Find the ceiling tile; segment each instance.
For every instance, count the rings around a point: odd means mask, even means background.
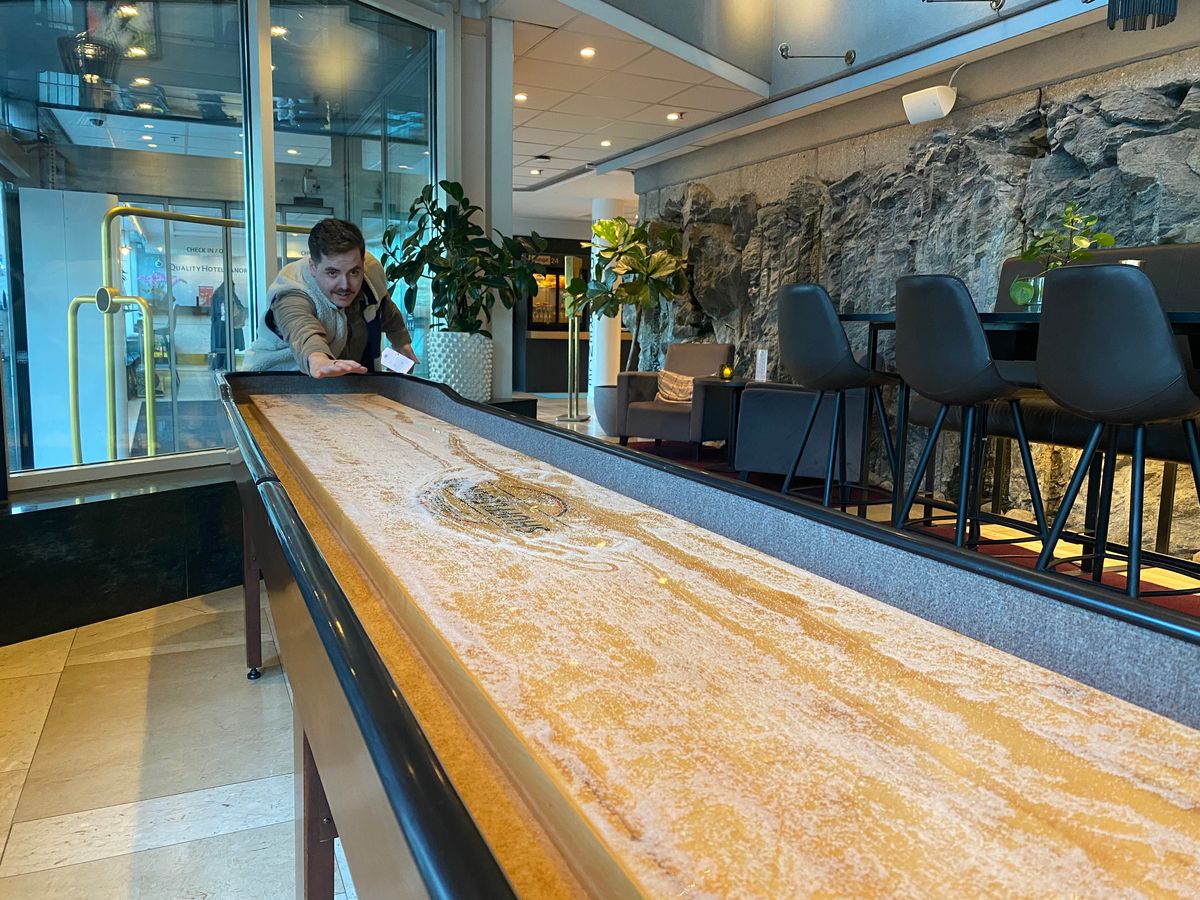
[[[612,145],[606,148],[599,148],[596,139],[598,135],[580,137],[566,147],[560,148],[554,152],[562,154],[567,158],[575,158],[576,153],[582,154],[586,151],[598,151],[597,159],[639,146],[645,140],[634,137],[624,137],[614,136],[610,138]]]
[[[575,33],[560,30],[555,32],[529,51],[525,58],[586,67],[597,70],[614,71],[633,62],[651,50],[648,45],[639,41],[623,40],[616,38]],[[595,56],[589,59],[581,58],[579,50],[589,46],[596,50]]]
[[[585,92],[571,95],[553,108],[553,112],[561,112],[582,115],[602,116],[611,119],[626,118],[646,107],[646,103],[640,101],[615,98],[597,97]]]
[[[526,22],[514,22],[514,54],[519,57],[525,54],[536,44],[554,32],[553,28]]]
[[[605,76],[590,86],[588,93],[603,97],[643,101],[649,103],[659,102],[688,88],[687,84],[659,79],[630,75],[622,73],[614,73]]]
[[[711,72],[686,62],[659,49],[656,48],[624,67],[622,71],[631,74],[667,79],[694,85],[704,84],[711,76]]]
[[[604,74],[603,70],[574,65],[569,65],[528,58],[517,59],[514,65],[514,83],[536,87],[554,88],[571,92],[582,90],[595,82]]]
[[[707,110],[717,112],[725,112],[740,108],[761,98],[747,92],[726,90],[708,86],[693,86],[674,95],[668,95],[672,104],[678,103],[681,107]]]
[[[571,92],[556,90],[528,85],[517,82],[514,87],[514,93],[526,93],[528,100],[519,103],[514,100],[514,108],[523,108],[539,110],[547,110],[571,96]]]
[[[607,131],[614,137],[635,138],[645,141],[663,137],[678,130],[684,125],[659,125],[625,121],[613,123]]]
[[[514,158],[519,157],[528,157],[546,153],[560,145],[557,143],[553,144],[541,143],[534,143],[515,141],[513,145]]]
[[[612,153],[614,148],[600,148],[593,139],[587,146],[577,146],[571,145],[559,148],[554,151],[555,158],[572,162],[576,165],[586,162],[592,162]]]
[[[748,91],[740,86],[720,77],[714,77],[705,82],[706,85],[727,90],[742,91],[752,95],[754,99],[762,99],[759,95]]]
[[[555,154],[564,158],[588,162],[604,158],[640,145],[644,141],[634,138],[622,138],[618,137],[608,138],[613,143],[608,147],[600,147],[593,136],[578,139],[570,145],[556,149]]]
[[[562,30],[583,33],[600,36],[628,39],[635,36],[586,15],[579,15],[562,26]]]
[[[699,110],[665,104],[654,104],[646,107],[641,111],[625,117],[627,121],[669,126],[673,128],[690,126],[713,118],[719,114],[706,110]],[[674,122],[670,121],[665,117],[672,112],[683,112],[683,118]]]
[[[514,126],[523,125],[531,119],[539,114],[539,110],[514,107],[512,114]]]
[[[529,122],[530,127],[560,131],[569,131],[581,134],[587,134],[607,126],[612,120],[604,117],[572,115],[556,112],[542,112]]]
[[[553,131],[522,126],[514,129],[514,137],[517,142],[548,144],[554,146],[560,146],[571,141],[579,135],[573,132]]]

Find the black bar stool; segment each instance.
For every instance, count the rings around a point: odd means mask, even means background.
[[[896,366],[904,383],[900,393],[901,424],[897,468],[903,478],[907,436],[907,410],[910,390],[939,405],[910,485],[895,513],[893,524],[898,528],[906,525],[922,479],[926,473],[951,409],[956,407],[961,417],[961,443],[958,504],[955,519],[955,545],[965,545],[968,520],[972,520],[973,540],[978,540],[984,453],[989,407],[999,402],[1005,404],[1021,454],[1039,534],[1045,537],[1046,525],[1039,488],[1017,397],[1019,386],[1002,377],[994,360],[970,293],[961,280],[950,275],[920,275],[900,278],[897,282],[896,311]]]
[[[846,504],[846,444],[845,395],[848,390],[864,389],[867,393],[865,418],[869,427],[871,405],[878,412],[887,460],[895,484],[895,451],[881,393],[881,386],[897,383],[895,376],[868,368],[860,364],[855,357],[831,299],[823,287],[815,284],[793,284],[782,287],[778,297],[778,327],[781,362],[797,386],[816,393],[795,457],[783,483],[783,492],[788,492],[795,477],[826,394],[834,394],[834,409],[822,502],[823,506],[830,507],[836,461],[840,460],[839,504],[844,511]],[[869,483],[869,466],[860,465],[859,480],[864,503]],[[868,426],[862,434],[864,464],[871,433]]]
[[[1200,454],[1195,417],[1200,414],[1200,388],[1195,371],[1185,364],[1151,280],[1136,267],[1124,265],[1067,266],[1049,273],[1046,280],[1046,299],[1041,319],[1037,357],[1038,378],[1048,395],[1063,407],[1095,423],[1038,560],[1040,570],[1079,560],[1092,560],[1092,579],[1101,582],[1105,558],[1112,554],[1107,537],[1120,429],[1133,428],[1128,561],[1126,591],[1131,598],[1139,595],[1147,427],[1180,426],[1195,480],[1200,495]],[[1053,555],[1088,470],[1094,466],[1098,452],[1103,460],[1099,489],[1093,553],[1056,561]]]

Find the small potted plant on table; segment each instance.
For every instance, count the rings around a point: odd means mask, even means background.
[[[1098,217],[1081,213],[1077,203],[1068,203],[1063,210],[1058,228],[1032,234],[1033,238],[1021,253],[1021,259],[1028,261],[1039,261],[1043,268],[1037,276],[1014,279],[1010,289],[1010,297],[1014,303],[1030,312],[1039,312],[1042,306],[1044,279],[1048,272],[1074,261],[1090,260],[1092,247],[1113,247],[1116,241],[1112,234],[1098,230]]]

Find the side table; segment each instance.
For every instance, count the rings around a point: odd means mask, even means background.
[[[704,383],[706,392],[713,391],[726,391],[730,392],[728,437],[726,441],[726,463],[706,467],[706,471],[717,473],[731,473],[737,471],[734,467],[738,418],[742,393],[745,387],[752,382],[747,379],[725,379],[713,376],[694,379],[698,383]]]

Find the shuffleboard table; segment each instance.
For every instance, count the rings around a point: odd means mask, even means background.
[[[296,729],[299,894],[307,899],[332,896],[332,836],[340,833],[360,897],[700,897],[1200,894],[1200,652],[1190,620],[1140,617],[1139,607],[1034,581],[1014,568],[908,535],[461,400],[442,386],[403,376],[371,375],[320,381],[289,374],[230,374],[221,385],[237,444],[231,451],[246,512],[249,598],[256,627],[258,569],[265,578],[281,659],[293,691]]]

